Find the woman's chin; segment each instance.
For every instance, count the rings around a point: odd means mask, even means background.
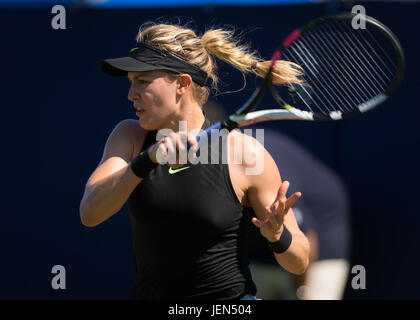
[[[152,131],[156,130],[156,126],[155,126],[151,123],[150,122],[139,119],[140,126],[145,130]]]

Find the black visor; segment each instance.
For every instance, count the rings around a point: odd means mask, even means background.
[[[131,50],[129,56],[120,58],[102,60],[101,63],[102,70],[107,74],[113,76],[127,76],[127,72],[140,72],[158,70],[168,70],[179,74],[184,73],[189,74],[194,82],[204,87],[207,77],[207,73],[198,67],[179,58],[165,51],[160,50],[150,45],[143,43],[137,43],[137,46]]]

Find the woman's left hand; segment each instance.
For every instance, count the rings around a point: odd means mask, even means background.
[[[278,190],[276,198],[271,205],[264,208],[266,216],[265,220],[260,220],[254,216],[252,219],[253,224],[260,229],[260,232],[268,241],[273,242],[278,241],[283,231],[283,225],[285,216],[297,200],[301,197],[301,193],[297,192],[288,198],[286,197],[286,193],[289,187],[290,183],[287,181],[283,181],[280,186]]]

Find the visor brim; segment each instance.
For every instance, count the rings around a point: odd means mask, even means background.
[[[128,72],[142,72],[163,69],[158,67],[142,62],[131,57],[121,57],[123,58],[106,59],[101,61],[101,67],[103,72],[111,76],[127,76]]]

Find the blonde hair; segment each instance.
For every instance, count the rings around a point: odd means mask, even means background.
[[[136,38],[137,42],[143,42],[169,52],[197,66],[206,72],[208,76],[212,81],[212,85],[213,89],[217,90],[218,78],[216,73],[217,67],[212,55],[230,64],[243,73],[253,73],[263,78],[270,67],[271,61],[263,61],[254,50],[252,52],[248,46],[239,44],[239,40],[234,38],[234,31],[221,29],[220,28],[207,30],[200,38],[193,30],[179,25],[165,24],[155,24],[148,22],[140,27],[139,31]],[[279,60],[276,63],[273,73],[273,82],[278,84],[295,83],[303,83],[298,77],[303,74],[301,67],[293,62]],[[202,106],[207,101],[210,91],[208,87],[199,85],[193,82],[192,91],[194,99]]]

